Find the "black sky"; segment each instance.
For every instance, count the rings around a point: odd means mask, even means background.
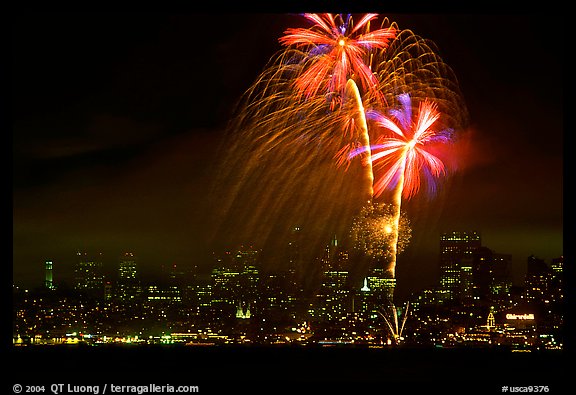
[[[185,266],[209,264],[210,249],[203,226],[210,218],[207,194],[225,128],[234,104],[280,47],[277,41],[287,27],[307,25],[302,18],[294,14],[218,14],[62,13],[20,14],[13,15],[12,32],[13,253],[13,282],[33,287],[42,281],[42,263],[48,258],[68,268],[77,249],[103,252],[113,266],[122,250],[135,251],[145,269],[174,264]],[[385,14],[399,25],[435,42],[443,59],[456,73],[470,113],[469,147],[459,172],[441,197],[431,202],[416,199],[405,206],[415,225],[412,247],[399,262],[398,281],[416,288],[432,285],[437,270],[439,233],[451,230],[480,230],[484,245],[499,253],[513,254],[516,281],[521,280],[523,265],[531,253],[548,261],[563,254],[563,17],[536,15]]]

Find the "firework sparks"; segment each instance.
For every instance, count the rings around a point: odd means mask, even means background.
[[[355,249],[362,251],[364,255],[376,258],[387,257],[391,257],[392,252],[389,247],[394,238],[395,222],[395,208],[390,204],[373,202],[363,207],[359,215],[355,217],[351,230],[351,239]],[[411,230],[409,225],[409,221],[405,215],[401,215],[398,228],[399,235],[397,245],[396,253],[401,253],[408,246],[411,236]]]
[[[307,243],[303,255],[310,257],[335,234],[348,234],[351,219],[367,198],[364,186],[368,183],[364,166],[352,164],[346,174],[340,171],[334,157],[339,150],[350,142],[351,136],[342,131],[343,122],[350,122],[350,134],[364,133],[366,126],[363,108],[354,112],[330,111],[330,100],[319,95],[302,102],[293,88],[294,77],[300,75],[302,65],[289,62],[299,51],[287,49],[274,58],[242,98],[237,108],[237,113],[228,126],[226,142],[219,154],[219,171],[213,185],[214,204],[218,209],[218,215],[215,219],[215,238],[224,239],[239,237],[241,242],[249,241],[270,251],[284,248],[281,243],[289,237],[290,230],[297,224],[307,233]]]
[[[384,102],[388,108],[392,108],[400,95],[408,92],[413,102],[422,102],[426,99],[433,101],[442,115],[442,121],[444,125],[457,131],[465,129],[468,123],[469,115],[459,88],[459,83],[453,70],[443,60],[439,55],[439,50],[433,42],[419,36],[409,29],[399,29],[396,24],[391,22],[384,18],[382,22],[383,27],[390,26],[396,29],[398,33],[385,50],[375,52],[372,63],[374,72],[379,83],[379,91],[384,97]],[[365,106],[372,108],[377,107],[378,103],[369,103],[365,102]]]
[[[467,114],[453,73],[436,54],[432,44],[384,19],[380,29],[371,31],[370,22],[375,20],[377,14],[366,14],[355,26],[351,16],[324,14],[304,14],[314,25],[308,29],[288,28],[279,42],[286,47],[274,56],[240,101],[236,116],[228,127],[228,138],[221,156],[222,164],[214,193],[221,214],[216,222],[226,235],[240,235],[262,246],[282,237],[282,229],[288,232],[296,222],[315,233],[316,242],[309,242],[309,248],[319,245],[332,235],[348,233],[357,208],[377,198],[386,190],[393,189],[394,219],[391,226],[391,237],[374,237],[388,240],[387,257],[391,255],[390,274],[395,277],[396,255],[402,248],[400,204],[402,196],[409,198],[415,195],[424,181],[432,193],[435,180],[445,171],[442,162],[426,148],[430,144],[448,141],[448,129],[459,130],[465,123]],[[442,131],[435,131],[442,113]],[[362,158],[358,166],[350,161],[355,157]],[[364,110],[366,108],[382,109],[382,113]],[[337,169],[346,166],[346,176]],[[420,103],[420,107],[412,107],[412,102]]]
[[[314,23],[311,29],[297,28],[290,28],[285,31],[285,35],[278,40],[284,45],[302,48],[306,51],[304,61],[307,65],[302,73],[295,81],[295,86],[298,93],[308,98],[315,95],[321,90],[325,93],[343,93],[345,84],[349,78],[356,78],[363,89],[376,92],[378,87],[378,81],[366,61],[371,50],[375,49],[380,50],[385,49],[391,39],[395,38],[396,30],[392,28],[383,28],[371,31],[369,22],[378,16],[375,14],[365,14],[354,27],[351,15],[343,17],[339,14],[335,16],[331,14],[304,14],[305,18]]]

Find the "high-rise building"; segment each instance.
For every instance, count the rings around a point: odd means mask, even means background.
[[[387,269],[383,268],[373,268],[369,270],[359,294],[361,300],[359,308],[371,316],[375,316],[376,312],[386,310],[389,306],[393,305],[393,299],[396,282],[396,278],[391,278]]]
[[[551,267],[552,273],[551,291],[550,294],[551,298],[556,302],[560,302],[563,300],[564,292],[564,286],[563,263],[563,256],[561,257],[552,259]]]
[[[74,288],[79,291],[90,294],[97,297],[104,297],[104,282],[103,267],[101,259],[101,254],[98,254],[96,258],[91,256],[86,252],[78,251],[76,254],[78,259],[75,266],[75,277]]]
[[[106,281],[104,285],[104,300],[107,301],[111,301],[113,297],[113,286],[111,281]]]
[[[125,252],[120,258],[118,269],[117,294],[118,299],[124,302],[135,301],[141,296],[142,291],[138,273],[137,261],[133,252]]]
[[[474,290],[473,267],[473,257],[466,257],[461,259],[459,267],[459,278],[457,291],[458,299],[464,306],[470,306],[474,304]]]
[[[212,305],[213,311],[223,317],[227,317],[231,311],[235,312],[238,305],[246,305],[250,303],[251,315],[258,311],[258,295],[260,276],[259,271],[256,266],[258,257],[258,250],[248,249],[242,249],[235,252],[227,252],[224,256],[216,259],[218,266],[212,270]]]
[[[512,283],[510,267],[511,263],[511,255],[496,253],[486,247],[482,247],[475,250],[472,255],[474,288],[474,292],[477,299],[483,302],[497,303],[502,309],[504,301],[509,300]]]
[[[335,234],[330,242],[326,246],[323,254],[320,258],[321,268],[325,271],[332,269],[336,269],[340,267],[339,257],[339,253],[343,250],[339,246],[339,242]]]
[[[555,276],[562,276],[563,272],[563,257],[564,256],[552,259],[551,268]]]
[[[460,286],[460,278],[462,274],[461,263],[464,258],[470,258],[473,251],[481,246],[481,238],[479,233],[475,231],[453,231],[442,234],[440,240],[440,285],[438,291],[439,299],[444,302],[453,301],[457,299]]]
[[[44,284],[45,288],[49,289],[50,290],[54,290],[55,288],[53,281],[53,263],[54,262],[46,260],[48,261],[45,261],[45,279]]]
[[[348,271],[336,270],[328,270],[323,273],[322,283],[319,291],[316,297],[316,307],[314,310],[314,318],[318,320],[342,320],[351,309],[351,304],[350,291],[348,288]]]
[[[554,277],[552,269],[546,264],[544,260],[538,258],[533,255],[527,258],[527,268],[525,280],[525,284],[526,300],[531,303],[540,304],[551,299],[550,294],[551,288],[550,286],[552,278]]]
[[[288,262],[288,270],[296,272],[295,271],[301,268],[302,259],[301,244],[301,229],[298,225],[292,228],[290,237],[287,248]]]

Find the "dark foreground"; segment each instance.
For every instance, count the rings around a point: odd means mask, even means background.
[[[353,394],[376,393],[381,394],[400,391],[405,394],[434,392],[447,393],[503,393],[503,387],[508,386],[511,393],[517,387],[533,387],[531,392],[564,393],[569,371],[568,359],[563,351],[554,351],[523,353],[486,349],[387,349],[299,347],[194,347],[142,346],[80,347],[54,346],[50,347],[14,347],[4,356],[8,362],[8,374],[3,374],[4,387],[11,393],[13,384],[49,386],[54,383],[89,385],[100,383],[135,386],[152,384],[163,385],[196,385],[200,393],[292,393]],[[46,387],[45,393],[53,393]]]

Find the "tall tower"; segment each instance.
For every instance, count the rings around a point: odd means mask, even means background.
[[[471,258],[474,251],[481,246],[481,238],[479,233],[475,231],[453,231],[442,234],[440,240],[440,282],[439,297],[441,301],[454,301],[457,296],[460,285],[461,269],[462,260],[466,258]]]
[[[481,301],[502,302],[509,299],[509,294],[512,283],[510,273],[511,255],[496,253],[485,247],[480,247],[473,254],[473,275],[475,292],[475,296],[479,297]]]
[[[288,269],[291,273],[295,273],[297,269],[301,268],[301,263],[302,258],[301,251],[301,240],[302,236],[301,233],[301,229],[298,225],[292,228],[289,242],[287,251],[288,255]]]
[[[541,259],[532,255],[527,258],[527,268],[525,280],[525,294],[526,300],[530,303],[535,303],[537,304],[550,299],[550,286],[553,275],[552,269]]]
[[[45,280],[44,284],[46,289],[53,290],[55,289],[53,282],[53,262],[51,261],[45,261]]]
[[[350,291],[347,286],[349,271],[339,270],[328,270],[323,273],[322,285],[316,297],[317,307],[315,317],[321,320],[341,320],[351,309]]]
[[[138,275],[136,259],[135,255],[131,252],[126,252],[121,256],[118,271],[118,298],[125,302],[135,300],[141,294],[141,290]]]
[[[79,291],[88,293],[98,297],[103,297],[104,291],[104,277],[102,271],[102,263],[100,259],[95,259],[87,254],[89,253],[78,251],[76,254],[78,259],[75,266],[75,281],[74,288]]]

